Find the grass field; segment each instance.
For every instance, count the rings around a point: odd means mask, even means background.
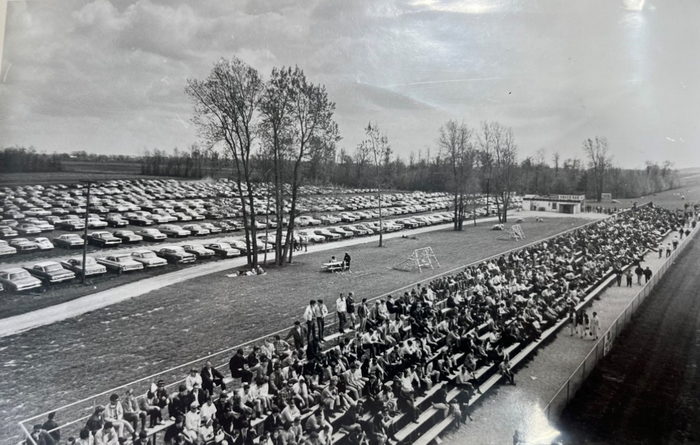
[[[375,244],[354,246],[351,251],[353,258],[353,272],[346,274],[328,274],[319,272],[319,265],[332,255],[341,256],[342,250],[310,254],[298,258],[296,263],[259,277],[226,278],[224,273],[210,275],[159,290],[96,312],[0,340],[0,361],[3,365],[5,384],[0,387],[0,415],[5,421],[0,428],[0,438],[17,434],[16,421],[46,409],[50,409],[166,368],[289,326],[295,318],[300,318],[303,306],[311,298],[325,298],[331,309],[338,292],[354,291],[357,298],[376,296],[445,271],[582,224],[583,219],[551,218],[542,223],[524,222],[523,227],[528,239],[520,242],[499,240],[500,232],[489,231],[490,223],[467,228],[464,232],[440,231],[419,235],[417,239],[391,239],[385,248],[377,248]],[[441,264],[441,269],[420,274],[389,269],[416,248],[432,246]]]

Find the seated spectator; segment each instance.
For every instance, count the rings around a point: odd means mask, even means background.
[[[204,366],[200,371],[201,381],[201,385],[202,389],[210,395],[214,395],[214,387],[217,386],[223,391],[227,390],[224,382],[224,378],[220,371],[213,367],[211,362],[207,361]]]

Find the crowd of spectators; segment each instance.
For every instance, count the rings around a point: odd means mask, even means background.
[[[154,383],[145,396],[136,398],[131,391],[112,395],[108,405],[97,407],[77,440],[78,445],[115,445],[126,442],[145,444],[154,428],[163,428],[166,445],[199,444],[211,441],[237,444],[331,444],[335,430],[341,430],[347,444],[391,444],[397,431],[397,417],[417,422],[420,412],[416,401],[438,385],[439,389],[431,394],[431,406],[460,422],[469,417],[469,401],[480,388],[479,370],[486,366],[501,374],[507,383],[516,384],[511,367],[510,347],[536,341],[544,331],[563,319],[576,319],[577,306],[586,296],[586,291],[612,273],[622,277],[624,268],[639,267],[647,250],[656,249],[664,233],[690,225],[692,217],[647,205],[467,267],[457,273],[432,280],[400,295],[392,295],[370,302],[366,298],[356,299],[352,292],[338,295],[335,304],[339,332],[329,337],[325,325],[330,310],[322,300],[312,300],[286,336],[275,335],[246,351],[240,348],[229,361],[230,379],[208,362],[201,369],[193,367],[175,394],[169,394],[162,381]],[[463,390],[458,398],[448,401],[447,389],[457,387]],[[36,429],[46,445],[53,445],[39,424]]]

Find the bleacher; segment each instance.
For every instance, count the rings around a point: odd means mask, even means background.
[[[415,421],[405,412],[395,415],[391,420],[392,427],[396,432],[395,437],[399,442],[429,444],[453,423],[452,416],[442,417],[443,410],[432,406],[433,398],[441,388],[447,389],[447,402],[451,401],[458,397],[462,391],[453,386],[458,374],[454,372],[433,386],[415,399],[415,405],[421,413]],[[562,327],[568,323],[568,318],[560,316],[552,325],[547,327],[536,340],[528,342],[513,342],[504,350],[510,358],[510,365],[513,370],[526,361],[530,354]],[[497,363],[482,362],[474,374],[479,389],[468,402],[469,409],[476,404],[503,378],[499,372]],[[599,295],[614,279],[613,269],[609,267],[595,283],[589,285],[583,292],[584,297],[576,306],[576,310],[583,308]],[[327,419],[335,431],[331,442],[342,445],[347,441],[348,435],[340,423],[344,413],[336,413]],[[324,352],[336,348],[341,339],[353,337],[359,324],[344,333],[336,332],[324,337]],[[493,334],[488,329],[488,322],[484,322],[472,328],[469,332],[484,340]],[[174,420],[170,419],[162,424],[146,430],[155,443],[157,436],[172,424]],[[447,317],[452,309],[446,306],[447,297],[435,302],[433,306],[440,317]],[[580,250],[572,253],[567,260],[568,264],[578,267],[586,258],[584,252]],[[445,344],[444,335],[439,341],[439,345],[427,361],[432,362],[449,350]],[[265,420],[265,415],[252,421],[250,426],[260,434]],[[317,404],[302,412],[302,423],[321,407]],[[228,388],[236,390],[242,385],[240,381],[228,377],[225,381]],[[567,281],[578,282],[581,278],[581,273],[574,273]],[[464,352],[455,352],[451,357],[458,362],[464,356]],[[406,337],[416,340],[409,326],[405,333]],[[560,294],[553,302],[560,305],[565,296]],[[371,413],[363,413],[362,419],[368,422],[371,418]],[[386,349],[380,353],[388,356],[395,346]],[[554,279],[562,279],[563,272],[559,270]],[[526,294],[533,298],[538,294],[527,290]],[[391,377],[381,384],[391,384]],[[513,319],[504,322],[507,326]],[[226,364],[220,364],[218,368],[223,368]],[[595,256],[601,258],[602,253]]]

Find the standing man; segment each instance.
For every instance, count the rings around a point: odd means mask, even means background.
[[[316,336],[316,330],[315,309],[317,304],[315,300],[310,300],[309,304],[305,309],[303,317],[306,322],[307,326],[307,342],[312,338]]]
[[[617,262],[614,267],[614,271],[613,271],[615,275],[618,287],[620,287],[622,282],[622,274],[623,274],[619,264]]]
[[[308,331],[306,334],[300,323],[297,319],[294,323],[294,326],[289,332],[285,338],[287,340],[291,338],[295,347],[298,351],[302,351],[305,345],[305,339],[309,340],[308,339]]]
[[[645,283],[648,283],[653,273],[652,272],[648,265],[643,271],[645,279]]]
[[[47,421],[42,425],[42,429],[47,431],[57,444],[60,440],[61,436],[59,426],[57,422],[56,423],[55,418],[56,412],[52,412],[48,414]]]
[[[366,328],[366,323],[369,316],[369,309],[367,303],[367,299],[363,298],[357,312],[358,317],[360,320],[360,329],[359,327],[360,332],[364,332]]]
[[[349,292],[346,298],[346,303],[347,315],[350,321],[352,329],[355,329],[356,323],[355,308],[355,304],[353,296],[353,292]]]
[[[345,328],[347,312],[346,300],[343,294],[344,293],[340,293],[336,301],[336,309],[338,318],[339,328],[340,334],[345,332],[344,328]]]
[[[626,286],[628,287],[632,287],[632,285],[633,281],[631,268],[628,268],[625,275],[626,279]]]
[[[346,270],[350,270],[351,260],[351,258],[348,252],[345,252],[343,260],[344,264]]]
[[[644,271],[641,266],[642,265],[638,265],[635,269],[635,273],[637,276],[637,283],[638,285],[642,285],[642,281],[641,280],[644,273]]]
[[[589,330],[594,340],[597,340],[599,337],[600,325],[600,321],[597,315],[597,312],[593,312],[593,314],[590,320]]]
[[[323,302],[323,300],[319,299],[314,309],[314,313],[315,315],[318,328],[318,338],[319,342],[323,342],[324,336],[325,322],[325,318],[328,314],[328,310],[326,306]]]

